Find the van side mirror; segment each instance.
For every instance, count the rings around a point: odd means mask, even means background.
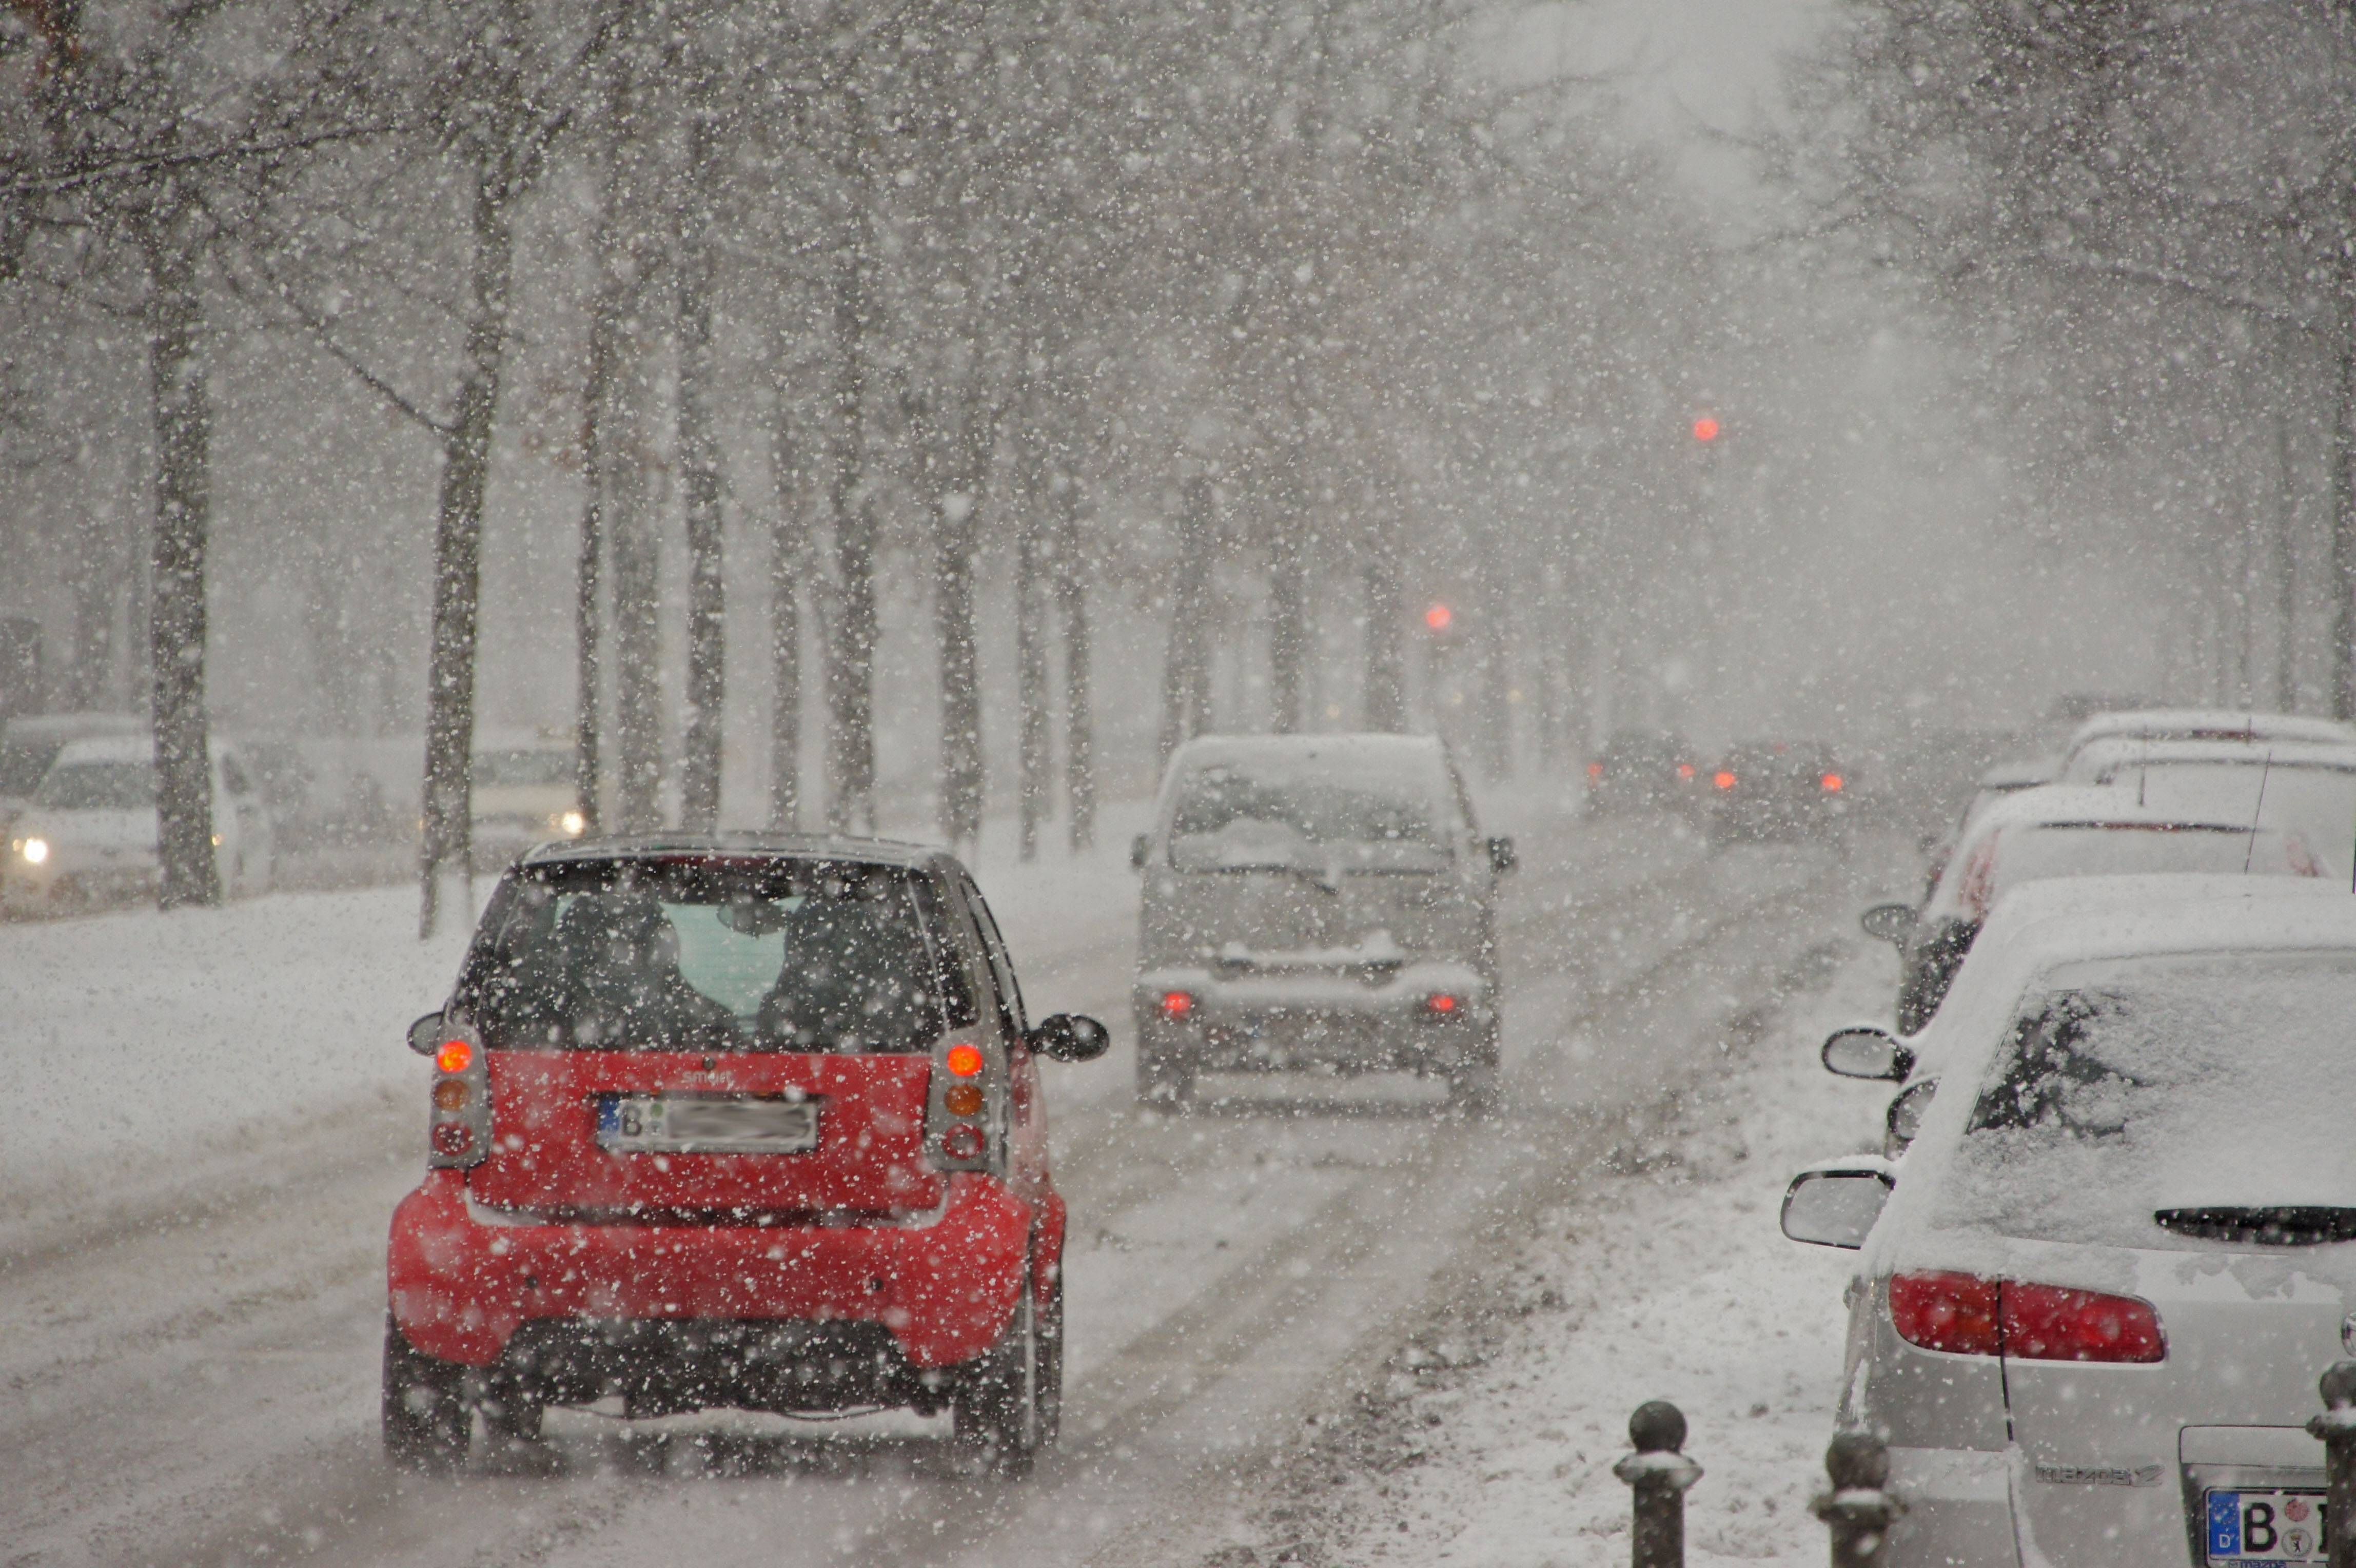
[[[410,1026],[407,1034],[407,1045],[414,1053],[431,1058],[437,1053],[443,1042],[444,1014],[439,1010],[420,1017]]]
[[[1853,1250],[1860,1248],[1882,1212],[1895,1182],[1886,1162],[1854,1158],[1803,1171],[1791,1183],[1782,1203],[1781,1227],[1787,1239],[1809,1244]]]
[[[1130,863],[1132,869],[1141,871],[1146,868],[1150,857],[1151,846],[1150,835],[1139,834],[1132,839],[1130,850]]]
[[[1063,1062],[1086,1062],[1103,1056],[1110,1046],[1110,1035],[1103,1024],[1086,1015],[1058,1014],[1049,1016],[1029,1032],[1028,1044],[1036,1054]]]
[[[1913,1068],[1916,1054],[1886,1031],[1872,1026],[1854,1026],[1833,1032],[1825,1041],[1820,1056],[1825,1068],[1835,1075],[1858,1079],[1902,1082]]]
[[[1518,866],[1518,855],[1513,838],[1499,836],[1487,839],[1487,846],[1490,863],[1494,872],[1499,875],[1512,874]]]
[[[1912,908],[1901,903],[1886,903],[1868,908],[1859,916],[1859,928],[1869,937],[1894,944],[1903,944],[1915,924],[1915,913]]]

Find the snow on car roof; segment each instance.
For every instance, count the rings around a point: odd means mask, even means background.
[[[2236,737],[2346,743],[2356,743],[2356,727],[2338,721],[2311,716],[2236,709],[2144,709],[2098,714],[2078,726],[2062,750],[2066,758],[2094,741],[2117,736],[2232,739]]]
[[[1305,766],[1360,779],[1377,777],[1409,782],[1420,789],[1440,787],[1445,751],[1437,737],[1427,736],[1354,733],[1283,736],[1210,736],[1190,740],[1173,755],[1167,778],[1170,782],[1206,767],[1224,765],[1299,773]]]
[[[2298,740],[2230,740],[2115,736],[2091,741],[2072,754],[2058,782],[2090,783],[2101,781],[2103,774],[2127,768],[2193,764],[2287,768],[2318,768],[2356,771],[2356,742]]]
[[[2055,776],[2058,765],[2051,757],[2001,761],[1989,767],[1980,775],[1979,785],[1983,790],[2015,790],[2050,782]]]

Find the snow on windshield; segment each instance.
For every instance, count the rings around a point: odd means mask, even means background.
[[[1433,784],[1411,774],[1340,769],[1321,759],[1261,757],[1247,762],[1222,761],[1206,764],[1190,774],[1181,787],[1171,825],[1172,859],[1182,869],[1233,868],[1258,865],[1323,865],[1328,858],[1363,866],[1422,867],[1439,865],[1448,854],[1446,827]]]
[[[2337,1087],[2356,1071],[2356,952],[2330,951],[2154,957],[2067,965],[2049,972],[2029,993],[1981,1085],[1933,1223],[2029,1240],[2154,1247],[2181,1245],[2152,1219],[2162,1208],[2356,1207],[2356,1147],[2347,1139]]]

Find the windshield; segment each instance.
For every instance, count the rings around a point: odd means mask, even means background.
[[[478,787],[570,787],[574,781],[575,763],[571,752],[548,750],[496,750],[480,753],[473,759],[473,780]]]
[[[2062,967],[2032,987],[1974,1103],[1939,1222],[2028,1239],[2157,1247],[2173,1244],[2152,1219],[2158,1210],[2211,1207],[2356,1206],[2356,1145],[2346,1135],[2338,1087],[2356,1070],[2356,952],[2163,956]]]
[[[1186,777],[1179,792],[1170,829],[1172,862],[1187,870],[1245,869],[1266,865],[1355,869],[1434,869],[1446,861],[1449,852],[1437,781],[1396,775],[1345,775],[1333,766],[1306,758],[1288,766],[1271,759],[1205,765]]]
[[[0,796],[25,797],[33,793],[61,747],[61,743],[25,741],[0,746]]]
[[[692,1050],[780,1050],[847,1053],[922,1051],[943,1030],[943,972],[926,939],[912,874],[898,868],[807,862],[605,862],[532,868],[501,889],[470,966],[471,1008],[492,1047]]]
[[[155,801],[154,768],[150,762],[69,762],[51,768],[42,779],[34,797],[36,806],[62,811],[110,810],[114,811],[141,811],[154,808]]]

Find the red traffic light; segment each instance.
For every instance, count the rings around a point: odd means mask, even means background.
[[[1444,633],[1450,629],[1453,621],[1453,611],[1446,604],[1435,603],[1425,611],[1424,619],[1427,628],[1435,633]]]
[[[1713,417],[1705,415],[1695,419],[1692,428],[1693,436],[1698,442],[1706,444],[1713,442],[1718,439],[1721,432],[1719,422]]]

